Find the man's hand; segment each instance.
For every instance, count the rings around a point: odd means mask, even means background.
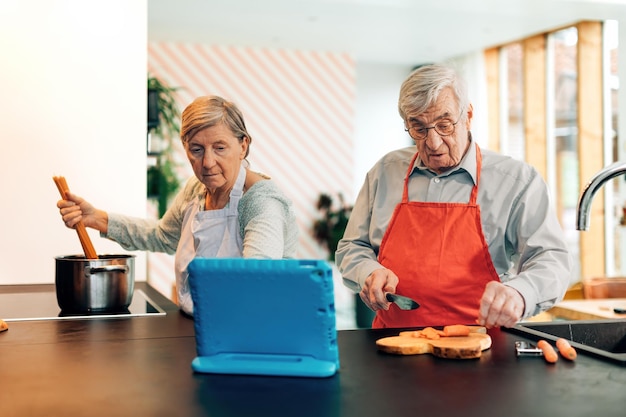
[[[525,306],[524,299],[518,291],[497,281],[491,281],[486,286],[480,302],[479,316],[476,322],[480,325],[489,328],[502,326],[507,327],[513,327],[521,318],[524,312]]]
[[[390,303],[386,300],[385,293],[388,292],[394,293],[399,280],[397,276],[390,270],[385,268],[374,270],[366,279],[364,285],[359,294],[362,300],[371,310],[376,311],[381,309],[385,310],[389,309]]]

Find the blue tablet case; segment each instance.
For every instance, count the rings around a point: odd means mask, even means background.
[[[327,377],[337,373],[339,366],[332,272],[330,265],[326,261],[288,259],[196,258],[188,266],[190,290],[194,306],[194,320],[197,357],[191,362],[192,369],[197,372],[206,373],[316,377]]]

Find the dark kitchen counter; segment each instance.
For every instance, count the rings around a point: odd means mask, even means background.
[[[375,339],[398,332],[382,330],[351,330],[338,332],[341,368],[335,376],[323,379],[193,374],[190,364],[195,355],[193,321],[178,312],[177,307],[145,283],[135,284],[168,313],[163,316],[122,318],[27,321],[10,322],[8,331],[0,333],[0,413],[1,417],[56,416],[151,416],[224,416],[321,417],[344,416],[364,417],[445,416],[481,417],[524,416],[623,416],[626,408],[626,368],[580,353],[575,363],[561,359],[552,366],[537,357],[516,358],[513,341],[527,339],[505,331],[491,330],[492,348],[476,360],[444,360],[427,355],[395,356],[377,352]],[[54,291],[53,285],[0,286],[0,293],[31,291]]]

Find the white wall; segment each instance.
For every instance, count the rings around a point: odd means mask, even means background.
[[[357,62],[356,69],[356,92],[354,146],[354,171],[353,200],[357,196],[367,173],[374,163],[389,151],[411,145],[412,141],[404,130],[403,123],[397,109],[398,96],[401,84],[411,71],[411,67],[370,63]]]
[[[65,176],[71,189],[103,208],[144,217],[146,209],[146,118],[147,0],[111,0],[99,3],[76,0],[9,0],[0,2],[0,142],[0,193],[2,204],[0,212],[0,284],[54,282],[54,256],[83,253],[77,235],[62,224],[56,205],[59,195],[52,179],[53,174]],[[122,253],[118,245],[103,239],[91,231],[90,236],[98,253]],[[138,253],[136,277],[138,281],[145,279],[145,256]]]
[[[487,99],[487,88],[484,55],[483,51],[476,51],[476,52],[450,60],[450,64],[454,66],[466,82],[469,98],[474,110],[471,126],[472,137],[476,140],[479,145],[486,148],[488,145],[488,119],[489,115]]]

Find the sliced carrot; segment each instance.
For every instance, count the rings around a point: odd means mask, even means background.
[[[468,336],[470,333],[471,328],[465,325],[448,325],[443,328],[443,332],[444,336],[449,337],[453,337]]]
[[[559,338],[556,342],[556,345],[561,355],[567,359],[572,361],[576,359],[577,355],[575,348],[573,348],[567,340],[563,338]]]
[[[428,339],[435,340],[440,338],[441,336],[438,330],[437,330],[432,327],[427,327],[422,330],[422,334]]]
[[[551,345],[545,340],[541,340],[537,343],[537,347],[539,347],[543,352],[544,359],[549,363],[553,363],[557,362],[558,358],[558,356],[555,350],[552,345]]]

